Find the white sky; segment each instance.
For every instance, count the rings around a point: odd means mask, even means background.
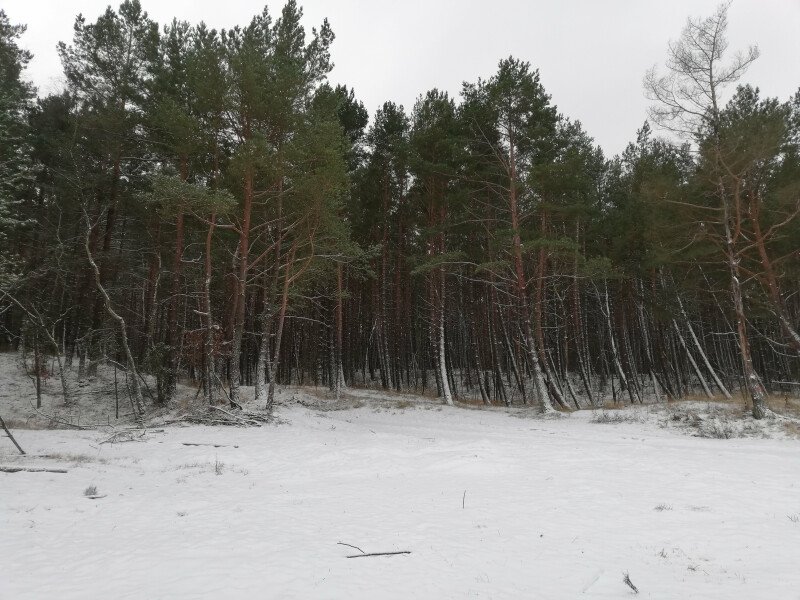
[[[718,0],[410,0],[298,0],[305,10],[305,25],[308,30],[328,17],[337,36],[332,52],[335,65],[330,81],[350,85],[372,114],[386,99],[401,103],[410,111],[417,96],[435,86],[457,96],[462,82],[492,75],[500,58],[513,54],[540,69],[542,82],[561,112],[579,121],[609,155],[622,151],[645,119],[647,103],[642,91],[642,77],[649,67],[664,60],[668,41],[678,36],[687,16],[710,16]],[[760,87],[763,94],[786,99],[800,87],[800,0],[735,0],[729,12],[731,50],[758,43],[762,54],[744,80]],[[28,73],[43,95],[62,86],[61,67],[55,48],[57,41],[71,41],[74,18],[79,12],[92,21],[104,10],[108,0],[2,0],[2,5],[12,22],[29,25],[22,43],[35,54]],[[163,24],[175,17],[221,29],[245,23],[264,6],[260,0],[141,0],[151,17]],[[276,17],[284,3],[269,1],[270,10]]]

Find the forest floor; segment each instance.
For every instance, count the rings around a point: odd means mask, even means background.
[[[642,598],[800,599],[800,442],[794,420],[779,418],[755,423],[732,404],[693,402],[541,417],[531,410],[453,408],[411,396],[351,389],[336,401],[321,390],[283,388],[273,424],[249,428],[176,424],[160,426],[156,417],[144,434],[113,436],[123,428],[44,429],[29,404],[9,395],[16,377],[0,369],[0,409],[27,455],[21,457],[0,431],[0,466],[60,469],[68,472],[0,472],[0,599],[363,598],[634,598],[622,575],[626,572]],[[358,556],[364,553],[409,551],[392,556]]]

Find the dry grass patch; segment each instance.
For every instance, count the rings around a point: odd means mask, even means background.
[[[768,405],[773,411],[783,415],[800,418],[800,398],[790,396],[787,394],[781,395],[773,394],[768,397],[767,402]]]
[[[216,475],[221,475],[228,472],[238,473],[242,475],[248,475],[249,471],[245,469],[230,465],[217,459],[213,462],[209,461],[201,462],[184,463],[173,468],[175,470],[197,470],[199,474],[201,472],[212,473]]]
[[[691,393],[677,399],[669,399],[668,403],[694,402],[709,403],[734,404],[740,404],[742,401],[742,397],[735,392],[730,399],[727,398],[721,394],[714,394],[711,398],[704,394],[696,393]]]
[[[622,410],[628,407],[624,402],[616,401],[609,399],[604,399],[602,406],[597,407],[605,410]]]
[[[779,424],[777,419],[770,416],[762,420],[754,420],[748,410],[741,405],[705,403],[705,405],[683,403],[681,404],[671,404],[667,409],[665,417],[661,422],[662,427],[676,426],[688,429],[696,436],[705,438],[720,439],[745,438],[771,438],[779,429]]]
[[[341,390],[337,397],[336,393],[324,388],[304,388],[299,396],[294,396],[295,401],[304,406],[318,410],[325,411],[333,411],[355,409],[364,407],[367,404],[362,400],[348,394],[346,390]]]
[[[56,453],[50,453],[42,455],[40,457],[59,461],[72,463],[76,466],[86,463],[108,464],[106,459],[86,454],[62,452],[58,452]]]
[[[681,398],[668,400],[666,404],[697,403],[716,404],[728,407],[734,407],[743,414],[750,412],[752,407],[749,398],[739,392],[735,392],[730,399],[718,394],[710,398],[704,394],[689,394]],[[768,395],[766,399],[767,406],[774,412],[783,415],[800,418],[800,397],[792,396],[785,393],[774,393]]]
[[[610,411],[604,409],[599,411],[595,411],[590,420],[591,423],[608,424],[631,423],[639,423],[644,422],[644,417],[637,412],[616,410]]]
[[[16,429],[27,430],[48,430],[59,429],[61,426],[56,422],[50,419],[35,414],[26,419],[16,418],[4,418],[5,422],[8,428],[12,430]]]
[[[408,400],[399,400],[394,403],[394,408],[402,410],[409,408],[415,407],[415,403]]]
[[[800,423],[793,421],[787,421],[782,423],[782,427],[787,435],[794,438],[800,439]]]

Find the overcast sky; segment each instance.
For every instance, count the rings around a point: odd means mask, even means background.
[[[707,16],[714,12],[718,0],[299,0],[304,9],[306,30],[328,18],[337,37],[332,50],[335,67],[330,78],[333,83],[347,83],[372,113],[388,98],[411,109],[417,96],[435,86],[457,96],[463,81],[491,76],[500,58],[511,55],[531,62],[540,71],[542,82],[561,112],[579,121],[609,155],[622,151],[646,117],[647,102],[642,93],[642,76],[651,65],[663,62],[668,41],[678,36],[688,15]],[[760,87],[763,94],[786,99],[800,87],[800,0],[735,0],[729,12],[731,50],[757,42],[762,54],[744,79]],[[60,62],[55,49],[57,41],[71,41],[74,16],[81,12],[90,22],[103,12],[108,0],[3,0],[2,5],[12,22],[29,25],[22,43],[35,54],[28,73],[42,94],[58,90],[63,84]],[[176,17],[222,29],[247,22],[264,7],[260,0],[141,0],[150,17],[163,24]],[[268,2],[272,15],[278,15],[283,2]]]

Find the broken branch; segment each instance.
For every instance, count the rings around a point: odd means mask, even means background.
[[[7,436],[12,442],[16,447],[21,454],[23,455],[27,454],[25,452],[17,442],[6,425],[1,416],[0,419],[0,425],[4,430]]]
[[[350,547],[355,549],[364,554],[364,552],[361,548],[354,545],[349,544],[341,542],[337,542],[338,545],[341,545]]]
[[[405,554],[410,554],[412,551],[397,551],[393,552],[389,552],[369,553],[363,553],[359,555],[352,555],[346,557],[348,558],[371,557],[374,556],[385,556]]]
[[[45,468],[14,466],[0,466],[0,472],[14,473],[19,472],[35,472],[58,473],[67,473],[68,471],[64,469],[53,469]]]

